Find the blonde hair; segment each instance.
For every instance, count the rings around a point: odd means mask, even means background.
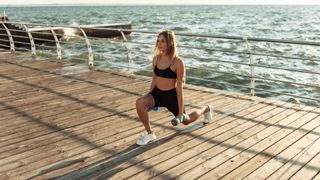
[[[153,53],[154,58],[160,54],[159,48],[158,50],[158,44],[159,38],[162,34],[166,41],[168,46],[167,53],[171,58],[173,60],[175,60],[178,56],[177,48],[177,44],[174,32],[168,29],[166,29],[158,33],[157,39]]]
[[[172,61],[172,64],[173,62],[179,59],[177,47],[177,43],[176,39],[175,34],[174,32],[168,29],[164,29],[166,30],[163,30],[159,33],[158,34],[156,44],[153,53],[153,57],[156,57],[160,55],[160,50],[159,52],[158,45],[159,38],[162,34],[166,40],[168,46],[167,53]],[[184,84],[186,83],[186,69],[184,69],[183,85]]]

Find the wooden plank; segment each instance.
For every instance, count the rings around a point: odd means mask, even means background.
[[[102,171],[101,174],[103,175],[100,175],[108,178],[110,178],[108,177],[114,173],[114,172],[111,171],[115,171],[113,169],[108,172],[103,172],[103,170],[100,171]],[[140,163],[139,164],[143,163],[143,161],[142,163],[143,159],[148,159],[151,157],[148,157],[144,156],[144,158],[140,160],[136,160]],[[120,169],[125,169],[128,167],[124,167],[123,166],[119,167],[115,167],[114,169],[119,169],[120,172],[122,170]],[[157,156],[161,153],[158,153],[158,151],[156,151],[157,153],[154,154],[154,156]],[[160,147],[161,151],[162,150],[164,149],[162,144]],[[129,165],[126,166],[130,166],[130,163],[125,163]],[[147,154],[151,151],[147,151],[146,154]],[[178,147],[178,144],[177,145]]]
[[[141,125],[140,124],[140,126],[141,126]]]
[[[140,124],[140,126],[141,126],[141,125]]]
[[[26,66],[18,62],[5,62],[0,61],[1,64],[3,68],[2,68],[0,72],[4,75],[14,75],[17,79],[24,78],[28,78],[37,77],[41,75],[54,75],[54,73],[48,73],[50,72],[62,67],[61,64],[50,63],[44,62],[41,63],[41,66],[37,67],[36,68],[37,64],[36,63],[32,63],[32,66],[34,67],[28,66]]]
[[[284,124],[280,123],[279,125],[283,125],[285,126],[278,126],[278,125],[269,127],[272,130],[263,131],[259,132],[256,136],[248,139],[244,142],[238,145],[239,149],[231,149],[221,154],[218,158],[214,158],[206,162],[204,166],[212,169],[201,177],[201,178],[214,177],[218,177],[218,178],[222,177],[227,173],[240,165],[260,152],[272,146],[278,147],[275,145],[279,142],[286,141],[282,144],[285,145],[292,142],[290,140],[295,138],[290,136],[294,130],[293,128],[295,128],[303,127],[306,123],[315,118],[318,115],[314,113],[303,114],[299,112],[294,114],[293,118],[289,120],[290,124],[286,124],[288,121]],[[284,127],[289,125],[292,128],[288,128]],[[312,124],[317,122],[311,121]],[[286,138],[289,137],[289,142]],[[217,160],[214,163],[213,160]],[[222,160],[221,162],[220,157]]]
[[[71,122],[67,120],[68,124]],[[76,120],[79,121],[79,119]],[[87,113],[86,112],[86,114],[87,114]],[[86,118],[87,120],[87,117]],[[64,121],[65,121],[65,120],[64,119]],[[50,139],[51,139],[51,138],[50,137]]]
[[[250,116],[254,113],[257,118],[261,118],[262,121],[264,118],[266,123],[272,116],[258,114],[256,113],[260,111],[262,113],[270,107],[265,107],[258,109],[252,113],[242,116],[237,117],[239,118],[229,117],[223,121],[231,119],[234,124],[231,129],[222,126],[221,129],[226,129],[226,132],[213,138],[218,139],[216,145],[213,146],[209,144],[204,144],[206,150],[205,150],[197,156],[186,161],[180,164],[171,170],[165,172],[165,174],[170,174],[170,177],[176,177],[185,172],[186,172],[195,167],[198,166],[207,159],[214,156],[217,153],[228,147],[227,144],[230,144],[230,147],[234,146],[256,133],[258,129],[263,127],[263,125],[257,125],[257,122],[249,121],[248,123],[245,117]],[[277,109],[271,109],[269,112],[275,116],[276,116],[278,112],[284,111],[284,109],[275,108]],[[220,144],[226,146],[219,147]],[[258,104],[257,107],[261,105],[262,104]]]
[[[294,157],[301,152],[303,152],[305,145],[311,144],[318,136],[314,134],[307,134],[311,131],[317,127],[307,127],[311,129],[298,129],[293,132],[287,137],[278,142],[267,149],[258,153],[257,156],[254,157],[240,166],[230,173],[222,178],[227,179],[235,177],[244,178],[247,176],[248,179],[263,179],[269,177],[270,174],[279,168],[283,164],[291,161],[291,158]],[[311,122],[307,125],[313,125]],[[318,120],[313,120],[314,123]],[[288,143],[292,142],[292,144]],[[271,160],[268,162],[266,161]],[[297,141],[294,140],[297,139]]]
[[[50,123],[54,123],[59,127],[63,127],[63,124],[57,124],[55,123],[57,119],[60,119],[57,117],[61,117],[64,119],[60,120],[60,121],[64,122],[66,121],[69,126],[71,123],[71,122],[64,118],[62,117],[67,117],[70,116],[69,118],[77,117],[78,115],[73,113],[73,112],[68,113],[71,115],[65,114],[67,113],[58,116],[54,116],[52,120],[53,121],[50,121]],[[102,107],[97,109],[99,111],[106,111],[108,110],[103,107],[107,106],[111,107],[113,106],[110,106],[112,102],[107,102],[103,104],[100,104],[99,107]],[[91,106],[87,107],[85,104],[85,108],[89,110],[91,109],[94,110],[98,107],[89,107]],[[84,111],[84,109],[81,109],[82,112],[87,113],[89,112]],[[37,131],[36,136],[39,136],[39,132],[38,133]],[[51,119],[49,119],[45,120],[48,121]],[[126,101],[122,102],[125,103],[126,103]],[[7,143],[8,143],[8,141],[4,142]],[[29,137],[25,137],[23,138],[27,138]],[[20,139],[19,139],[20,141],[22,140]],[[136,99],[135,97],[134,99]],[[110,115],[110,112],[109,113]],[[41,127],[41,124],[40,125]],[[45,130],[44,131],[45,133]],[[3,144],[2,145],[3,147]]]
[[[138,125],[141,126],[141,124]]]
[[[83,173],[76,172],[72,174],[68,177],[76,177],[74,176],[78,177],[80,173],[81,174]],[[160,132],[159,131],[156,127],[155,130],[156,132]],[[134,142],[136,139],[137,136],[133,136],[135,139],[133,139]],[[89,171],[85,169],[84,172],[87,173],[89,173],[86,171]],[[91,172],[93,168],[90,168],[89,172],[90,171]],[[163,134],[164,131],[162,131]],[[164,134],[160,135],[162,136]],[[204,103],[206,102],[201,102]],[[168,123],[170,123],[169,121]]]
[[[72,124],[76,124],[81,123],[81,118],[75,118],[79,116],[80,115],[72,115],[68,118],[70,119],[74,118],[78,119],[78,121],[74,123],[70,122],[67,118],[63,118],[64,116],[60,116],[63,117],[59,119],[62,123],[56,122],[57,121],[51,122],[46,123],[46,122],[41,123],[44,124],[44,123],[50,125],[49,127],[51,126],[55,126],[60,128],[64,128],[69,127],[74,125]],[[37,126],[35,127],[37,128],[33,128],[33,126],[28,127],[33,129],[27,132],[30,134],[30,133],[34,134],[33,138],[36,137],[40,136],[41,134],[38,133],[43,132],[46,134],[48,134],[46,129],[43,129],[40,124],[37,124],[41,126]],[[97,114],[97,111],[88,111],[90,112],[86,112],[86,117],[90,116],[95,115],[99,117],[99,114]],[[102,109],[103,116],[113,115],[108,112],[107,114],[107,110],[104,114]],[[30,137],[26,137],[22,139],[30,139]],[[18,142],[24,142],[20,139],[18,139]],[[1,145],[9,144],[9,142],[5,142],[6,143]],[[24,133],[25,132],[19,134],[25,135]],[[11,142],[11,143],[15,141],[12,139]],[[37,131],[37,129],[39,129],[42,131]],[[13,138],[13,136],[11,136],[12,138]],[[67,115],[66,117],[68,117]],[[55,120],[54,118],[53,120]],[[27,135],[29,136],[31,135]],[[17,137],[19,137],[18,135]],[[4,138],[3,136],[2,138]],[[67,122],[64,122],[65,121]]]
[[[306,164],[318,154],[319,154],[320,141],[320,137],[318,133],[311,133],[309,134],[314,135],[318,134],[318,139],[310,144],[306,146],[302,147],[300,153],[299,153],[294,156],[292,156],[293,158],[288,161],[284,161],[280,159],[276,158],[274,158],[269,161],[257,170],[255,172],[263,170],[265,167],[269,165],[269,168],[275,169],[277,170],[270,175],[269,175],[268,179],[275,179],[273,180],[280,179],[288,179],[299,170],[302,168],[304,168]]]
[[[31,82],[37,86],[29,86],[33,84],[27,84],[22,81],[13,82],[11,83],[15,85],[13,86],[9,86],[7,90],[4,90],[4,93],[8,93],[9,90],[13,90],[10,88],[14,88],[14,91],[12,95],[20,95],[17,93],[27,93],[36,89],[37,90],[41,90],[44,88],[53,88],[67,86],[73,84],[77,84],[81,83],[84,84],[91,85],[95,82],[93,82],[89,80],[85,81],[80,78],[75,78],[69,77],[57,78],[60,76],[52,76],[54,77],[46,78],[40,78],[35,80],[37,81],[32,80]],[[106,84],[109,80],[115,79],[114,78],[118,76],[114,75],[115,76],[108,75],[110,76],[104,76],[103,75]],[[119,77],[119,81],[120,80],[125,78]],[[20,83],[17,86],[17,82],[22,82]],[[96,77],[91,77],[94,78],[98,78]]]
[[[74,87],[73,88],[63,89],[62,90],[56,89],[52,89],[48,90],[53,92],[48,96],[48,92],[44,92],[36,94],[34,95],[38,95],[38,96],[30,98],[26,98],[8,103],[8,105],[17,107],[25,109],[26,108],[35,108],[35,106],[39,105],[48,104],[47,100],[54,100],[59,101],[62,97],[63,99],[62,100],[72,101],[76,102],[75,99],[81,99],[84,95],[88,100],[91,99],[107,98],[108,96],[119,95],[124,93],[115,92],[115,91],[100,87],[91,86],[83,85],[85,86],[74,85]],[[123,80],[125,81],[121,81],[114,83],[111,85],[118,86],[118,88],[128,88],[130,87],[126,87],[129,81]],[[130,83],[130,85],[135,85],[140,86],[138,85],[142,83],[136,82],[138,83]],[[93,92],[91,96],[87,96],[87,94]],[[15,112],[11,112],[12,115]]]
[[[318,171],[318,174],[312,179],[315,180],[320,180],[320,171]]]
[[[67,95],[69,94],[57,93],[59,96],[59,94],[62,95]],[[98,88],[100,88],[99,86]],[[15,105],[17,105],[16,103]],[[102,87],[101,86],[101,88],[102,88]],[[50,93],[50,90],[49,91]]]
[[[320,154],[318,151],[318,154],[311,160],[301,169],[292,176],[290,178],[295,180],[308,179],[313,179],[319,178],[320,166],[319,167],[320,161]],[[319,146],[317,147],[319,148]],[[317,150],[319,151],[319,149]],[[316,177],[317,176],[319,177]]]
[[[246,147],[241,144],[243,144],[250,143],[247,146],[251,144],[256,142],[258,139],[255,137],[259,137],[259,132],[253,131],[254,133],[252,134],[252,129],[249,129],[249,131],[244,131],[244,135],[245,134],[249,133],[249,137],[245,139],[241,138],[232,139],[228,140],[231,142],[224,142],[225,146],[219,146],[211,148],[210,151],[206,152],[206,155],[209,155],[210,159],[210,160],[203,163],[192,169],[188,170],[189,171],[185,173],[180,177],[186,177],[189,175],[196,176],[200,176],[202,175],[201,171],[207,172],[211,169],[223,162],[233,156],[226,155],[225,156],[226,152],[235,153],[244,149]],[[271,120],[271,124],[282,122],[291,117],[291,120],[294,119],[294,115],[291,110],[291,112],[286,112],[289,113],[284,116],[279,115],[281,116],[280,117],[276,116],[272,119]],[[208,162],[209,163],[216,161],[216,165],[214,167],[213,165],[209,167],[205,166]],[[267,125],[266,129],[262,124],[262,132],[267,131],[268,127]],[[230,146],[226,146],[227,144],[231,144]],[[236,143],[232,141],[237,140]],[[257,129],[260,129],[261,127],[257,126],[260,127]],[[288,117],[286,116],[289,115]],[[238,147],[240,148],[235,148]]]
[[[217,130],[221,129],[223,133],[217,136],[213,136],[212,138],[208,138],[208,140],[204,139],[204,143],[201,144],[201,146],[194,146],[196,147],[192,149],[192,152],[197,153],[197,157],[199,156],[202,157],[206,157],[206,155],[203,155],[207,150],[211,148],[209,144],[219,144],[225,140],[226,139],[230,139],[233,133],[229,132],[233,132],[235,127],[241,125],[233,122],[233,121],[227,125],[232,125],[231,127],[232,131],[231,129],[223,126]],[[191,150],[187,150],[183,155],[187,157],[186,161],[183,162],[183,163],[172,166],[175,168],[172,168],[163,174],[160,174],[159,177],[160,178],[168,177],[173,178],[175,173],[179,174],[187,169],[191,166],[195,166],[200,162],[198,161],[204,158],[195,158],[195,156],[189,156],[188,152]],[[179,155],[171,159],[167,162],[163,163],[162,167],[163,166],[167,166],[172,167],[169,164],[173,163],[175,161],[180,162],[184,159],[179,153]],[[223,121],[230,120],[235,120],[231,117],[230,117],[222,119],[225,120]],[[192,163],[184,163],[186,162],[194,162]],[[160,169],[160,171],[164,172],[165,171]],[[206,132],[205,137],[208,136]],[[252,114],[251,112],[247,115]],[[219,140],[214,140],[217,139]],[[157,167],[152,167],[155,168]]]
[[[50,89],[57,89],[59,90],[64,88],[65,89],[73,88],[74,85],[79,85],[79,84],[83,86],[85,85],[88,86],[88,85],[93,86],[91,85],[96,83],[97,82],[89,81],[84,82],[80,80],[82,79],[71,79],[74,81],[71,83],[66,83],[68,84],[62,83],[63,79],[52,79],[56,82],[47,82],[46,78],[45,80],[43,81],[48,83],[42,83],[39,85],[38,85],[39,83],[38,82],[33,84],[33,82],[31,83],[27,83],[19,81],[17,81],[22,83],[25,87],[31,87],[33,91],[34,89],[39,90],[46,90],[50,92]],[[104,83],[107,84],[108,84],[112,82],[116,82],[126,80],[130,79],[128,78],[124,78],[120,77],[117,79],[114,78],[118,76],[107,76],[107,78],[103,78]],[[113,84],[107,85],[101,84],[101,86],[106,88],[110,88],[112,87],[111,85]],[[60,85],[56,87],[57,84]],[[71,81],[66,81],[69,82]],[[98,85],[97,88],[99,87]]]
[[[44,61],[34,61],[30,62],[16,61],[0,61],[2,67],[0,72],[2,72],[6,74],[15,74],[17,78],[24,74],[27,75],[31,72],[34,73],[45,73],[56,70],[58,67],[59,69],[63,66],[68,66],[67,64],[55,63],[48,62]]]
[[[37,115],[40,115],[41,117],[47,117],[44,115],[43,114],[37,114]],[[103,97],[106,97],[106,95],[103,94],[101,96]],[[101,98],[100,97],[98,97],[99,100],[101,100]],[[109,98],[111,101],[112,99]],[[117,97],[117,96],[114,96],[114,97]],[[28,111],[29,114],[29,111]],[[88,101],[88,102],[90,102]],[[44,112],[44,113],[46,113]],[[103,100],[103,99],[102,99]]]
[[[186,144],[182,143],[186,141],[182,141],[177,144],[181,144],[175,148],[169,150],[164,153],[158,154],[160,155],[150,159],[143,163],[148,167],[152,167],[152,169],[157,169],[158,163],[165,159],[174,157],[173,158],[175,159],[168,162],[160,164],[162,168],[169,168],[173,166],[177,163],[181,161],[186,157],[182,158],[181,155],[184,154],[191,157],[195,153],[200,152],[201,148],[194,150],[191,151],[191,147],[200,147],[197,145],[207,141],[205,140],[210,138],[216,136],[216,134],[210,134],[215,132],[214,131],[212,132],[207,130],[210,127],[204,127],[196,131],[194,131],[194,133],[198,132],[202,135],[201,136],[193,135],[193,131],[191,134],[191,137],[195,136],[199,138],[194,139],[196,140],[190,141],[188,140]],[[131,176],[134,178],[139,178],[140,175],[143,176],[147,177],[149,175],[145,174],[149,172],[150,171],[143,171],[141,172],[141,168],[138,168],[141,166],[132,166],[130,169],[133,172],[129,173],[127,172],[129,169],[125,169],[127,170],[122,172],[124,173],[119,173],[113,176],[113,178],[117,179],[118,178],[126,178],[127,174],[129,177],[133,174],[139,173],[140,172],[142,173],[141,174],[137,174],[137,176]],[[231,108],[235,106],[239,106],[241,103],[241,101],[235,101],[237,102],[231,104]],[[228,131],[228,128],[221,128],[222,132]],[[162,169],[160,169],[156,172],[162,172]],[[202,132],[206,130],[208,132],[205,133]],[[154,159],[158,159],[158,161],[152,160]],[[225,106],[224,108],[229,108]],[[188,149],[188,151],[185,150]]]
[[[73,87],[73,88],[59,90],[53,89],[54,90],[48,89],[49,92],[53,92],[48,95],[58,96],[61,96],[67,98],[68,98],[68,96],[80,94],[83,92],[91,91],[95,89],[97,89],[98,92],[102,90],[110,90],[111,94],[112,92],[113,94],[114,90],[109,88],[109,89],[101,87],[89,86],[85,86],[81,85],[83,86],[75,86],[78,88]],[[29,101],[33,100],[32,103],[36,103],[37,101],[46,100],[45,92],[43,92],[40,96],[45,99],[38,100],[39,97],[35,97],[28,99],[28,101],[27,103],[22,103],[22,102],[18,100],[16,104],[14,100],[11,104],[12,104],[16,106],[26,105],[31,104]],[[121,82],[118,82],[114,85],[118,84],[120,87],[120,85],[126,83],[123,81],[119,81]],[[79,92],[72,92],[75,90],[79,90]],[[50,99],[51,98],[47,99],[50,100]],[[52,96],[48,96],[50,97]],[[21,100],[23,100],[22,98]],[[85,90],[82,90],[83,89]]]

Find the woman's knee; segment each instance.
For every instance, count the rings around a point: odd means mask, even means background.
[[[188,121],[184,121],[182,122],[184,125],[188,125],[190,123]]]
[[[145,96],[143,96],[137,99],[136,102],[136,107],[139,108],[146,108],[144,107],[148,106],[152,107],[154,105],[154,101],[150,95],[149,96],[147,95]]]
[[[143,104],[145,104],[144,101],[144,99],[145,98],[141,97],[137,99],[136,102],[136,107],[138,108],[140,108],[146,105]]]

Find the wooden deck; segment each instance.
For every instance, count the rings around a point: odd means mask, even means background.
[[[0,52],[0,179],[47,179],[51,178],[64,179],[194,179],[289,179],[320,179],[320,109],[248,96],[241,94],[188,85],[185,89],[186,110],[189,112],[206,104],[211,104],[214,108],[214,123],[204,126],[200,123],[183,126],[173,127],[170,122],[172,116],[164,109],[150,113],[151,123],[159,140],[141,148],[134,143],[144,130],[135,112],[135,100],[147,92],[149,87],[148,78],[129,75],[109,70],[89,70],[85,66],[27,59],[24,54]]]

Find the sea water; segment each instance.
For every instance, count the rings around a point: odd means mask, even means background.
[[[167,28],[173,30],[178,34],[193,34],[247,37],[282,39],[288,40],[320,42],[320,6],[203,6],[199,5],[189,6],[109,6],[40,6],[0,7],[0,12],[5,11],[11,21],[38,23],[52,25],[70,25],[74,26],[92,24],[124,24],[131,23],[134,30],[140,30],[158,32],[162,29]],[[187,66],[187,82],[193,84],[233,91],[248,93],[248,89],[225,84],[227,83],[250,87],[250,79],[235,75],[251,76],[251,68],[246,65],[251,61],[263,67],[254,67],[255,76],[262,79],[266,78],[305,84],[320,85],[320,74],[314,74],[298,73],[279,69],[265,68],[270,66],[274,67],[312,72],[319,72],[320,67],[319,62],[320,50],[320,46],[313,46],[257,42],[249,42],[250,51],[262,54],[268,53],[279,56],[300,57],[305,60],[267,56],[250,56],[244,53],[227,53],[231,51],[238,52],[248,52],[248,45],[242,40],[230,40],[202,37],[178,36],[179,52]],[[112,67],[121,70],[128,66],[128,53],[122,38],[114,38],[110,40],[99,40],[92,42],[93,46],[95,65],[103,67]],[[132,33],[128,38],[133,71],[138,74],[150,75],[152,51],[154,47],[156,35],[151,35]],[[320,98],[320,88],[305,87],[288,83],[277,83],[273,81],[264,81],[256,80],[255,87],[260,89],[315,98]],[[87,59],[87,50],[83,39],[66,39],[72,43],[70,49],[65,48],[63,52],[63,59],[77,62],[77,59]],[[275,93],[258,90],[255,94],[264,97],[273,97],[281,100],[292,101],[290,97]],[[318,102],[309,100],[299,100],[305,104],[319,106]],[[189,77],[193,77],[205,79],[210,81],[201,81]],[[83,46],[76,45],[76,43],[83,44]],[[183,48],[187,46],[196,48]],[[74,52],[76,48],[80,52]]]

